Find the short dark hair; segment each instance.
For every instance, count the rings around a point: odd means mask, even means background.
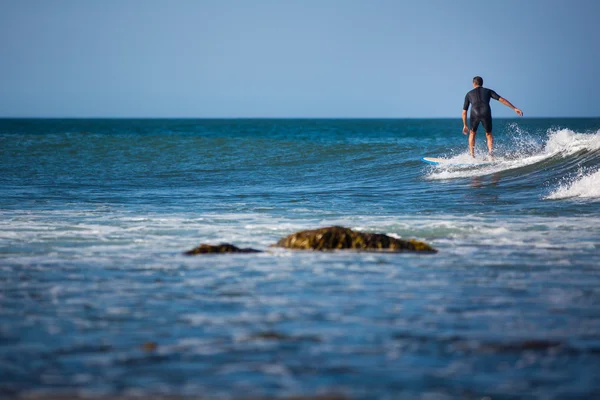
[[[473,83],[474,83],[479,86],[482,86],[483,84],[483,78],[479,76],[475,76],[473,79]]]

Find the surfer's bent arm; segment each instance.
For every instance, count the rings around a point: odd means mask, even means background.
[[[468,92],[466,96],[465,96],[462,114],[463,126],[463,134],[468,135],[469,131],[467,124],[467,112],[471,103]]]
[[[518,115],[523,116],[523,112],[520,109],[516,108],[511,102],[506,99],[501,97],[497,100],[500,102],[510,108],[514,110]]]

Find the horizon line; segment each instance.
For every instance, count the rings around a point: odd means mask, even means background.
[[[24,119],[47,120],[66,119],[79,120],[153,120],[412,120],[435,119],[461,119],[461,116],[451,117],[333,117],[294,117],[290,116],[282,117],[221,117],[193,117],[189,116],[183,117],[172,117],[124,116],[95,116],[91,117],[85,116],[0,116],[0,120],[10,120]],[[527,117],[509,116],[493,117],[497,120],[504,119],[519,119],[523,118],[530,119],[593,119],[600,118],[600,115],[596,116],[537,116]]]

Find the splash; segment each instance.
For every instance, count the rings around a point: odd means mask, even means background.
[[[432,168],[426,178],[433,180],[442,180],[487,175],[528,166],[547,161],[564,159],[584,151],[589,152],[600,150],[600,131],[589,133],[578,133],[568,129],[549,129],[544,143],[540,138],[526,133],[515,124],[510,130],[511,134],[507,138],[505,145],[496,146],[496,153],[495,162],[491,164],[483,164],[471,166],[444,166]],[[448,159],[452,162],[457,163],[469,159],[469,153],[465,152]]]
[[[516,159],[537,154],[543,152],[544,144],[539,136],[534,136],[522,128],[516,123],[510,123],[508,127],[509,137],[509,142],[505,145],[502,140],[501,142],[496,144],[496,152],[503,155],[507,159]]]
[[[549,131],[549,137],[544,149],[544,152],[553,156],[557,154],[570,155],[583,150],[591,151],[600,150],[600,131],[593,133],[577,133],[569,129],[560,129],[560,130]]]
[[[577,198],[583,198],[587,199],[592,198],[596,198],[600,199],[600,169],[587,173],[582,171],[575,177],[562,184],[544,199],[552,199],[556,200],[560,199]]]

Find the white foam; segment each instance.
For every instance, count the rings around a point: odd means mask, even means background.
[[[566,155],[570,155],[583,150],[593,151],[600,149],[600,131],[593,133],[577,133],[569,129],[562,129],[549,132],[548,140],[543,151],[545,154],[554,155],[561,153]]]
[[[461,255],[476,251],[482,245],[510,253],[518,249],[529,251],[542,251],[559,248],[569,252],[595,249],[599,223],[597,217],[553,217],[503,218],[481,215],[369,215],[335,216],[314,210],[310,217],[301,218],[261,213],[205,213],[200,215],[176,214],[170,216],[147,214],[142,222],[129,214],[116,211],[111,214],[75,211],[0,211],[0,247],[9,250],[0,256],[2,263],[25,265],[54,263],[63,265],[84,261],[89,266],[134,264],[147,269],[177,268],[181,263],[194,265],[203,263],[202,259],[187,258],[182,256],[173,264],[173,256],[202,243],[217,244],[223,242],[230,242],[240,247],[267,248],[281,238],[296,231],[332,225],[341,225],[364,231],[383,233],[404,239],[413,238],[426,241],[447,254]],[[283,251],[255,257],[289,257],[289,253]],[[223,265],[232,265],[239,261],[231,256]],[[582,239],[581,232],[591,232],[589,237]],[[596,183],[600,176],[597,170],[593,175]]]
[[[497,146],[496,158],[494,163],[471,166],[435,166],[425,178],[433,180],[442,180],[487,175],[531,165],[556,157],[564,158],[584,150],[593,151],[600,149],[600,131],[592,133],[578,133],[568,129],[548,130],[546,143],[542,147],[531,137],[524,135],[518,127],[512,127],[518,134],[508,136],[509,144],[504,146]],[[448,159],[453,163],[463,163],[471,159],[467,151]]]
[[[561,185],[549,195],[545,199],[587,198],[600,198],[600,170],[585,174],[582,172],[575,178]]]

